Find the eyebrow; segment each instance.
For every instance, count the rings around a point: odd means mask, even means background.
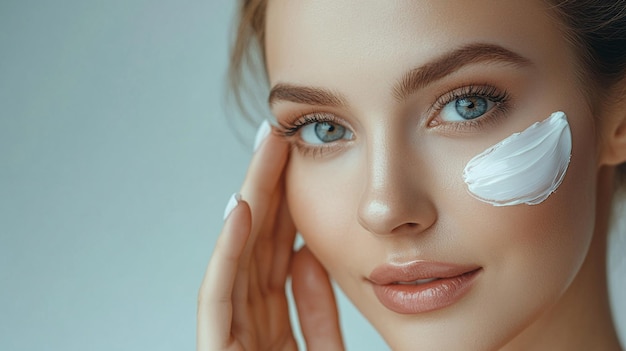
[[[271,89],[268,100],[270,107],[279,101],[289,101],[303,104],[325,106],[335,106],[337,107],[346,105],[346,100],[342,95],[326,89],[322,88],[300,86],[288,84],[283,84],[279,83]]]
[[[528,66],[532,64],[530,60],[520,55],[501,46],[492,44],[477,43],[467,45],[443,55],[433,61],[411,70],[404,75],[393,88],[394,97],[399,100],[403,100],[408,96],[420,89],[457,71],[463,67],[472,64],[484,62],[498,62],[511,64],[517,67],[521,67]]]
[[[442,55],[432,61],[411,70],[406,73],[397,81],[392,90],[394,96],[398,101],[402,101],[418,90],[457,71],[467,65],[485,62],[498,62],[511,64],[517,67],[531,66],[532,61],[499,45],[482,43],[472,43]],[[280,101],[287,101],[304,104],[321,106],[342,107],[347,104],[344,96],[327,89],[280,83],[271,88],[268,100],[270,107]]]

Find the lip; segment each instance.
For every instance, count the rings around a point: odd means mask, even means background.
[[[446,263],[423,261],[415,261],[399,265],[393,264],[386,264],[378,267],[372,271],[368,279],[372,286],[375,294],[380,302],[391,311],[402,314],[413,314],[429,312],[447,307],[460,300],[471,288],[482,268],[474,265],[461,265]],[[423,281],[416,284],[417,281]]]

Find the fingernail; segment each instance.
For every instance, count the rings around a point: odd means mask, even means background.
[[[266,139],[269,134],[271,130],[270,123],[266,120],[261,123],[261,124],[258,129],[255,139],[254,147],[254,151],[256,151],[264,140]]]
[[[241,199],[241,194],[237,193],[233,193],[235,194],[232,194],[228,202],[224,211],[223,220],[227,220],[226,219],[238,204]]]

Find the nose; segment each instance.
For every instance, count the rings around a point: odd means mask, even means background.
[[[430,228],[436,222],[437,212],[434,204],[430,196],[429,188],[432,184],[428,180],[428,167],[420,161],[416,151],[411,151],[414,146],[396,142],[386,143],[384,141],[368,147],[366,167],[366,181],[363,193],[360,200],[358,211],[358,220],[361,226],[370,232],[377,235],[402,234],[415,234],[423,232]]]

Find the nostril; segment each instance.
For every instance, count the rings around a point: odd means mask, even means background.
[[[413,233],[419,230],[420,230],[421,225],[419,223],[411,222],[406,222],[397,227],[393,230],[392,229],[392,233],[396,234],[407,233]]]

